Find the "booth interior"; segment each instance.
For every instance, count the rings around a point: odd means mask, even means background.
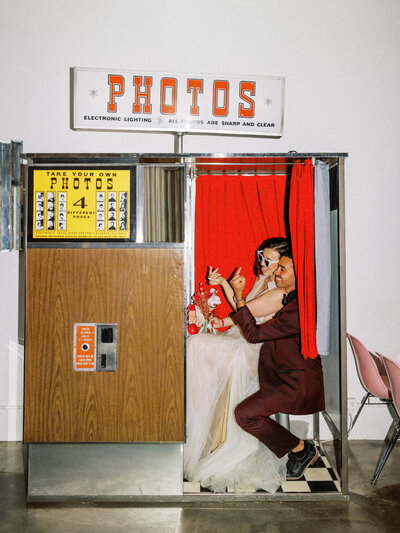
[[[27,451],[27,501],[63,501],[67,500],[177,502],[217,501],[322,500],[348,499],[344,207],[344,153],[230,154],[23,154],[24,181],[25,349],[24,441]],[[288,237],[296,247],[295,265],[298,285],[302,348],[308,353],[318,349],[324,370],[325,410],[308,417],[282,417],[280,423],[301,428],[316,442],[321,456],[308,477],[295,482],[285,482],[274,492],[226,487],[217,493],[184,476],[187,405],[187,309],[200,283],[207,286],[207,267],[218,267],[228,276],[240,266],[250,284],[254,251],[265,238]],[[225,394],[215,427],[220,432],[226,410],[234,408]],[[218,309],[223,317],[230,311],[223,302]],[[216,452],[208,443],[202,455]],[[226,429],[217,446],[223,445]]]

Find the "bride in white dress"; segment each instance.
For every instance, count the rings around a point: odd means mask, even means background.
[[[224,492],[226,488],[234,492],[252,492],[260,488],[272,493],[280,487],[286,476],[286,456],[280,459],[256,438],[241,429],[234,418],[234,409],[236,405],[259,389],[258,364],[260,344],[250,344],[242,336],[239,328],[234,325],[228,331],[220,333],[201,333],[190,337],[187,342],[187,440],[184,446],[184,474],[187,481],[200,482],[201,486],[217,492]],[[246,297],[246,303],[258,323],[268,320],[282,307],[283,291],[275,286],[273,274],[281,257],[279,251],[286,243],[286,239],[277,238],[264,241],[257,250],[254,272],[258,274],[251,290]],[[231,306],[236,309],[233,299],[233,290],[224,278],[215,270],[209,269],[209,283],[213,285],[220,284]],[[213,323],[216,328],[234,324],[228,316],[221,320],[216,318]]]

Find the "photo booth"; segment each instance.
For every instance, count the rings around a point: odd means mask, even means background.
[[[347,153],[237,154],[173,154],[25,154],[24,180],[26,185],[25,212],[25,265],[26,269],[24,442],[27,446],[28,482],[27,501],[94,500],[167,502],[308,499],[348,499],[344,210],[344,163]],[[321,353],[325,379],[326,411],[312,416],[312,434],[324,455],[324,465],[332,474],[330,485],[314,491],[311,482],[306,490],[271,493],[227,493],[195,492],[183,480],[183,444],[185,440],[185,365],[186,307],[200,282],[206,283],[207,266],[217,266],[228,275],[239,266],[250,284],[254,251],[265,238],[280,236],[291,237],[298,285],[302,355],[309,358]],[[320,422],[329,438],[320,439]]]

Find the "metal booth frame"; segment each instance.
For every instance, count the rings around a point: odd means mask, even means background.
[[[187,503],[219,503],[285,501],[345,501],[349,499],[348,482],[347,421],[347,367],[346,344],[345,233],[344,165],[347,153],[288,153],[232,154],[228,153],[112,154],[23,154],[24,166],[24,180],[26,185],[29,169],[60,165],[64,167],[87,166],[105,167],[114,165],[120,167],[136,166],[136,242],[59,242],[56,247],[67,248],[182,248],[184,257],[184,305],[188,303],[190,296],[193,292],[195,179],[197,175],[199,161],[207,157],[207,165],[215,167],[215,172],[220,174],[222,166],[226,175],[238,169],[244,174],[257,172],[257,161],[265,170],[265,166],[280,164],[289,170],[297,159],[321,160],[338,168],[338,207],[333,224],[336,239],[337,307],[338,311],[337,340],[335,360],[338,384],[337,411],[332,415],[329,411],[323,412],[322,416],[332,435],[332,440],[320,443],[340,482],[340,491],[324,493],[204,493],[194,494],[184,493],[182,469],[183,443],[90,443],[25,443],[27,451],[27,502],[81,501],[180,504]],[[185,236],[183,242],[143,242],[143,170],[148,167],[181,168],[185,179]],[[79,460],[87,460],[87,451],[91,445],[100,459],[111,452],[119,456],[121,466],[120,471],[112,465],[97,474],[98,491],[89,495],[79,488],[73,492],[53,491],[46,468],[50,457],[57,463],[70,453],[77,459],[76,475],[79,476]],[[127,467],[135,470],[135,461],[141,461],[141,455],[151,448],[156,456],[161,449],[162,461],[165,466],[164,483],[158,493],[147,493],[136,489],[131,495],[128,490],[123,493],[102,491],[102,476],[109,476],[111,471],[117,485],[122,482]],[[30,242],[25,238],[25,248],[53,248],[54,242]],[[181,476],[182,488],[177,482],[171,492],[168,487],[168,478],[173,470]],[[313,437],[320,442],[319,413],[313,416]],[[55,479],[63,472],[54,472],[53,483],[63,483],[63,479]],[[150,478],[158,474],[154,471],[148,471],[144,476]],[[27,235],[27,216],[25,216],[25,236]],[[174,147],[179,150],[179,138]],[[27,191],[25,191],[25,205],[27,205]]]

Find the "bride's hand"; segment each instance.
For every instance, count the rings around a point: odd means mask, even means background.
[[[208,281],[209,285],[221,285],[225,280],[225,279],[218,271],[218,267],[213,270],[211,266],[210,266],[208,274]]]
[[[241,270],[241,266],[236,273],[232,278],[230,282],[230,284],[234,291],[236,297],[242,296],[245,286],[246,280],[244,276],[240,274]]]
[[[212,320],[212,326],[215,328],[219,329],[224,327],[224,324],[223,319],[217,318],[219,317],[214,317]]]

